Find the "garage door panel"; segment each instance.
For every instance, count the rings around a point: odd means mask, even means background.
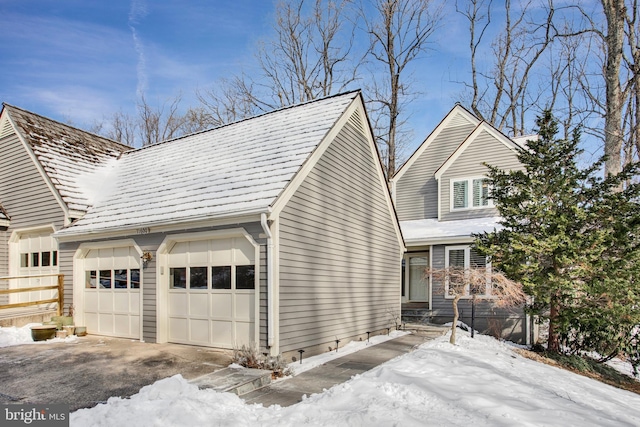
[[[207,345],[210,341],[210,333],[209,329],[210,327],[208,319],[189,319],[190,341],[194,342]]]
[[[255,298],[254,293],[248,294],[244,294],[236,293],[235,298],[235,303],[236,307],[235,318],[238,320],[242,319],[243,320],[250,321],[255,311]]]
[[[208,297],[207,293],[202,293],[189,293],[189,315],[192,316],[204,317],[208,317],[209,313],[208,304]]]
[[[213,265],[230,265],[232,260],[232,240],[213,240],[211,243],[211,253],[212,261]]]
[[[185,292],[171,292],[169,299],[169,316],[188,316],[188,294]]]
[[[212,344],[222,347],[229,347],[233,344],[234,340],[232,330],[232,321],[227,321],[211,320]]]
[[[85,293],[85,312],[97,312],[98,310],[98,295],[96,291],[90,290],[86,290]]]
[[[184,318],[178,318],[170,317],[169,322],[169,332],[170,330],[169,339],[172,341],[181,342],[185,342],[189,335],[188,332],[188,319]]]
[[[115,330],[121,332],[126,335],[131,335],[130,316],[123,314],[113,314],[113,321]]]
[[[250,345],[250,342],[248,338],[253,336],[253,324],[250,322],[245,322],[235,321],[236,329],[236,344],[238,347],[244,345]]]
[[[100,330],[99,329],[99,321],[97,313],[86,313],[85,316],[85,321],[88,333],[95,333]]]
[[[104,314],[100,313],[102,314],[98,314],[99,322],[99,327],[100,333],[110,334],[114,334],[113,314]]]
[[[130,304],[129,303],[129,296],[127,292],[118,291],[114,291],[113,296],[113,313],[129,313]]]
[[[130,291],[129,296],[129,310],[127,311],[133,315],[139,315],[140,313],[140,292],[138,291]]]
[[[114,312],[113,295],[111,291],[98,291],[98,303],[99,305],[98,310],[101,312]]]
[[[225,294],[219,293],[214,293],[210,295],[211,305],[211,317],[218,319],[226,319],[231,320],[232,316],[232,295],[229,293]]]

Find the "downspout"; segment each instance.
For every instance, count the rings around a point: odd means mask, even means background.
[[[274,245],[272,236],[267,219],[267,215],[263,212],[261,215],[261,225],[267,237],[266,255],[267,257],[267,319],[268,322],[267,327],[267,345],[272,346],[274,342],[274,311],[273,288],[274,262],[273,261]]]

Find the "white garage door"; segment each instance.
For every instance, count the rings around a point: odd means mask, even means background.
[[[227,348],[255,342],[256,276],[254,247],[245,237],[235,237],[222,239],[181,242],[176,243],[168,253],[168,338],[171,342]]]
[[[88,332],[93,334],[132,338],[140,338],[140,257],[137,251],[132,247],[119,247],[117,248],[106,248],[89,250],[84,260],[84,318]]]
[[[52,230],[45,231],[21,233],[18,241],[14,244],[16,249],[12,252],[16,255],[12,268],[12,276],[36,276],[59,274],[58,259],[58,249],[56,240],[51,236]],[[10,303],[25,302],[57,298],[57,290],[46,290],[12,294],[10,298]],[[34,277],[10,281],[10,287],[28,287],[49,286],[57,284],[57,276]],[[57,304],[48,304],[53,308]]]

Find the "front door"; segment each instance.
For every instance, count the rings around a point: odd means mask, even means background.
[[[405,279],[409,289],[409,302],[429,302],[429,281],[427,271],[426,271],[429,266],[429,252],[424,253],[406,254],[406,263],[407,267],[405,273],[407,276]]]

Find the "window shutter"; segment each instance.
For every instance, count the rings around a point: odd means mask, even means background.
[[[476,207],[484,206],[488,206],[488,183],[486,179],[473,179],[473,206]]]
[[[453,199],[454,197],[453,206],[455,208],[467,208],[467,181],[454,181],[453,186]]]
[[[476,251],[472,250],[470,250],[470,267],[473,268],[481,268],[486,267],[487,263],[486,261],[486,257],[477,253]]]
[[[465,268],[465,249],[453,249],[449,251],[449,267],[456,268]]]

